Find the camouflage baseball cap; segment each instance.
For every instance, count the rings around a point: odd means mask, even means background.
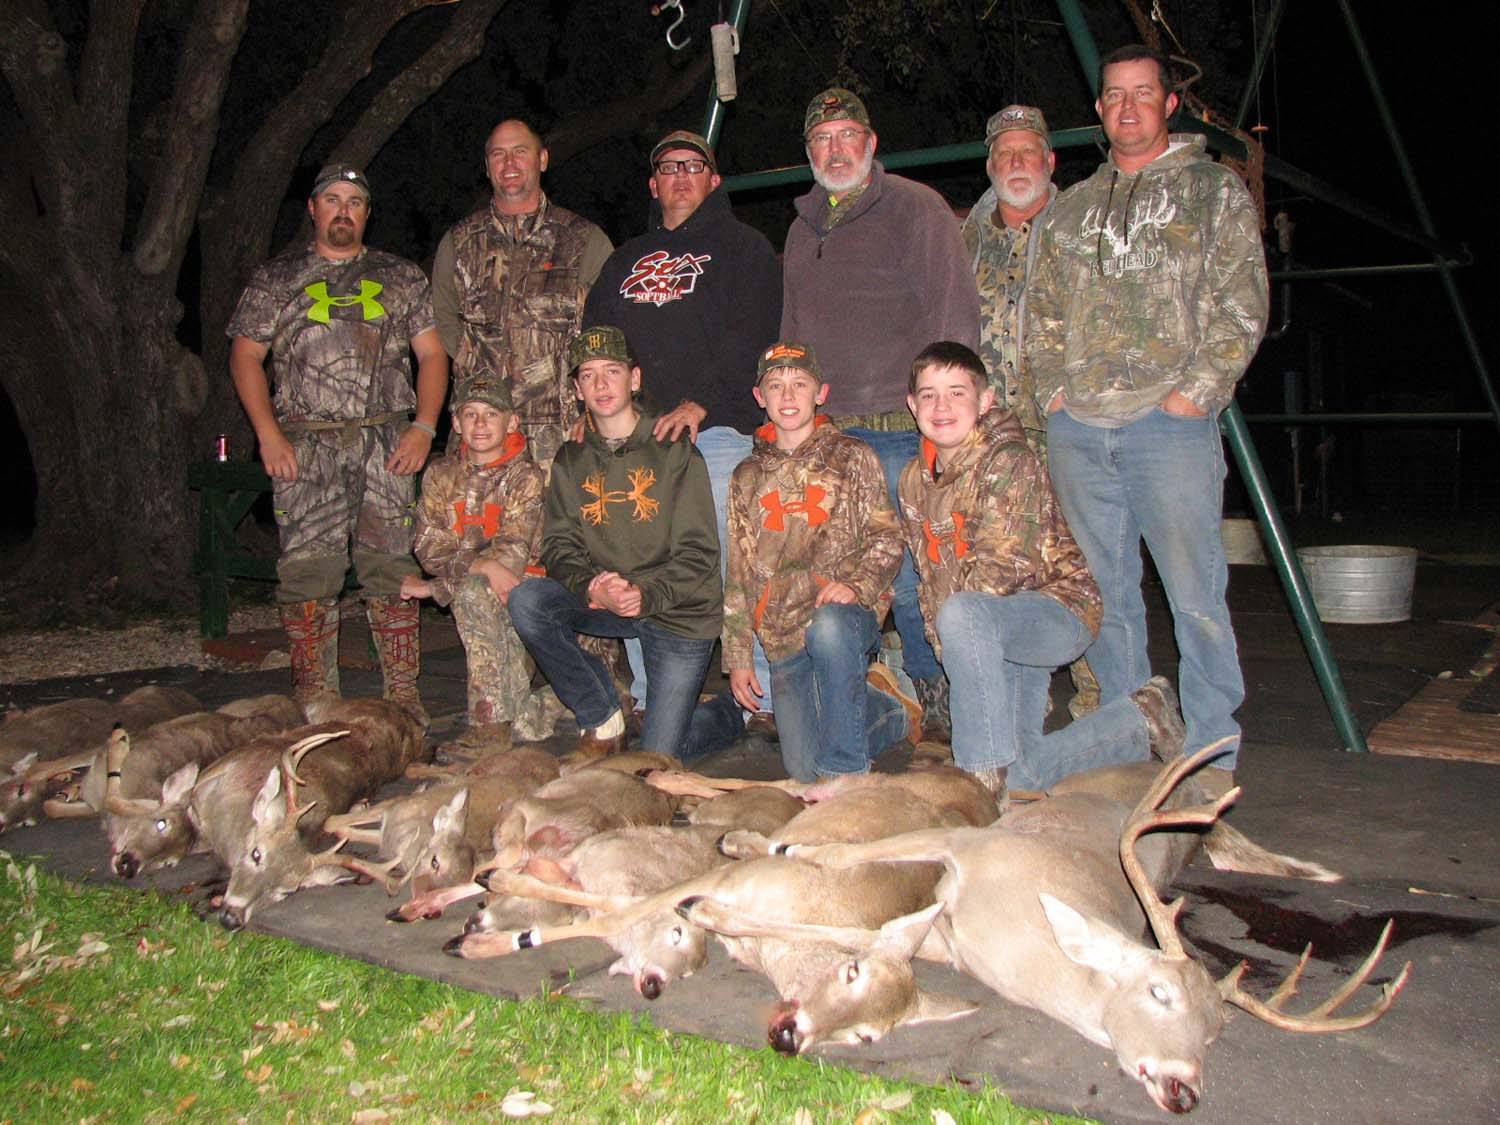
[[[592,359],[606,359],[630,365],[634,364],[624,332],[616,327],[605,325],[583,328],[571,341],[568,350],[568,364],[570,372],[574,372],[585,362]]]
[[[1014,130],[1030,131],[1040,136],[1042,140],[1050,145],[1049,132],[1042,111],[1037,107],[1015,104],[1006,107],[989,118],[986,127],[985,142],[987,146],[1001,133]]]
[[[340,181],[351,183],[363,193],[367,202],[373,199],[369,183],[362,170],[349,165],[337,164],[324,166],[317,174],[309,197],[315,196],[333,183]]]
[[[757,384],[771,370],[779,368],[792,368],[805,371],[814,376],[819,382],[823,382],[824,378],[813,350],[809,345],[791,341],[781,341],[774,344],[763,352],[758,360],[757,371]]]
[[[507,381],[486,369],[481,369],[456,383],[452,398],[452,409],[456,411],[466,404],[472,402],[481,402],[502,411],[511,412],[514,408],[510,387]]]
[[[805,137],[816,125],[832,120],[850,120],[869,128],[871,124],[865,105],[855,93],[843,88],[834,87],[826,90],[815,96],[809,104],[805,116],[803,133]]]
[[[654,167],[661,154],[674,149],[685,149],[697,152],[707,161],[710,171],[716,172],[716,164],[712,149],[707,140],[699,134],[686,130],[677,130],[663,137],[653,148],[648,162]]]

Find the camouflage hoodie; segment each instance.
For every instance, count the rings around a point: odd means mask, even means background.
[[[1058,196],[1043,237],[1027,296],[1026,350],[1040,403],[1045,406],[1061,389],[1070,413],[1078,417],[1125,423],[1152,410],[1175,389],[1212,414],[1226,407],[1264,332],[1268,311],[1268,283],[1257,215],[1245,187],[1231,170],[1208,159],[1202,135],[1171,135],[1169,150],[1135,174],[1123,172],[1110,159],[1087,179]]]
[[[933,475],[937,448],[924,438],[918,456],[903,468],[899,485],[902,527],[919,574],[919,597],[927,635],[941,658],[934,622],[948,595],[960,591],[983,592],[1002,596],[1029,589],[1054,598],[1097,634],[1102,614],[1101,595],[1071,534],[1044,467],[1026,442],[1023,429],[1011,412],[995,410],[983,417],[967,445],[954,452],[941,475]]]
[[[729,551],[722,644],[727,668],[750,668],[753,630],[771,661],[783,660],[801,650],[818,591],[831,580],[852,586],[861,604],[882,616],[890,600],[890,587],[901,563],[902,541],[877,456],[867,444],[846,435],[822,417],[811,435],[793,452],[775,446],[775,429],[770,423],[758,429],[753,453],[733,471],[727,506]]]
[[[493,559],[518,576],[528,569],[537,575],[542,525],[543,474],[530,455],[524,435],[508,434],[501,457],[481,465],[471,464],[461,447],[430,466],[423,475],[414,553],[432,578],[433,599],[440,605],[450,605],[456,589],[477,559]]]

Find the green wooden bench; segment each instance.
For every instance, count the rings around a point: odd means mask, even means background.
[[[228,579],[245,578],[277,582],[276,558],[253,554],[238,546],[235,532],[261,494],[270,492],[273,484],[259,462],[210,460],[190,463],[187,476],[188,488],[201,492],[197,548],[193,561],[199,584],[200,635],[217,639],[227,635],[229,610]]]

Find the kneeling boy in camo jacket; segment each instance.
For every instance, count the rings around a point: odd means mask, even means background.
[[[452,405],[453,428],[462,445],[428,468],[423,479],[414,552],[432,579],[406,578],[401,589],[402,598],[431,598],[440,605],[450,605],[466,650],[469,729],[459,742],[503,749],[529,691],[530,674],[525,650],[511,623],[507,607],[510,593],[527,575],[543,573],[537,563],[542,533],[544,480],[521,431],[507,382],[482,369],[455,387]]]
[[[869,660],[879,641],[879,621],[889,606],[891,585],[902,560],[903,544],[877,456],[867,444],[846,435],[817,411],[830,392],[811,348],[795,342],[779,342],[761,354],[754,396],[770,420],[756,432],[754,451],[732,474],[727,510],[729,546],[722,645],[733,694],[740,705],[754,712],[764,691],[751,666],[752,634],[759,636],[770,662],[772,698],[785,768],[799,780],[866,771],[872,759],[891,744],[919,731],[921,710],[916,701],[901,694],[892,671]]]

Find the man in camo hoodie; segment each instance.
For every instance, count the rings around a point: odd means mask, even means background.
[[[1213,788],[1228,789],[1237,757],[1239,728],[1233,716],[1245,693],[1226,601],[1227,569],[1219,532],[1225,465],[1217,423],[1264,332],[1268,306],[1267,278],[1256,208],[1234,172],[1206,158],[1202,136],[1168,134],[1167,123],[1179,100],[1168,88],[1166,59],[1143,46],[1115,50],[1102,64],[1097,109],[1111,145],[1109,159],[1090,178],[1058,196],[1042,241],[1027,300],[1026,352],[1048,420],[1049,470],[1064,511],[1103,594],[1103,624],[1087,655],[1106,705],[1140,687],[1150,676],[1139,542],[1144,537],[1171,604],[1180,659],[1179,682],[1189,753],[1227,737],[1229,750],[1203,776]]]

